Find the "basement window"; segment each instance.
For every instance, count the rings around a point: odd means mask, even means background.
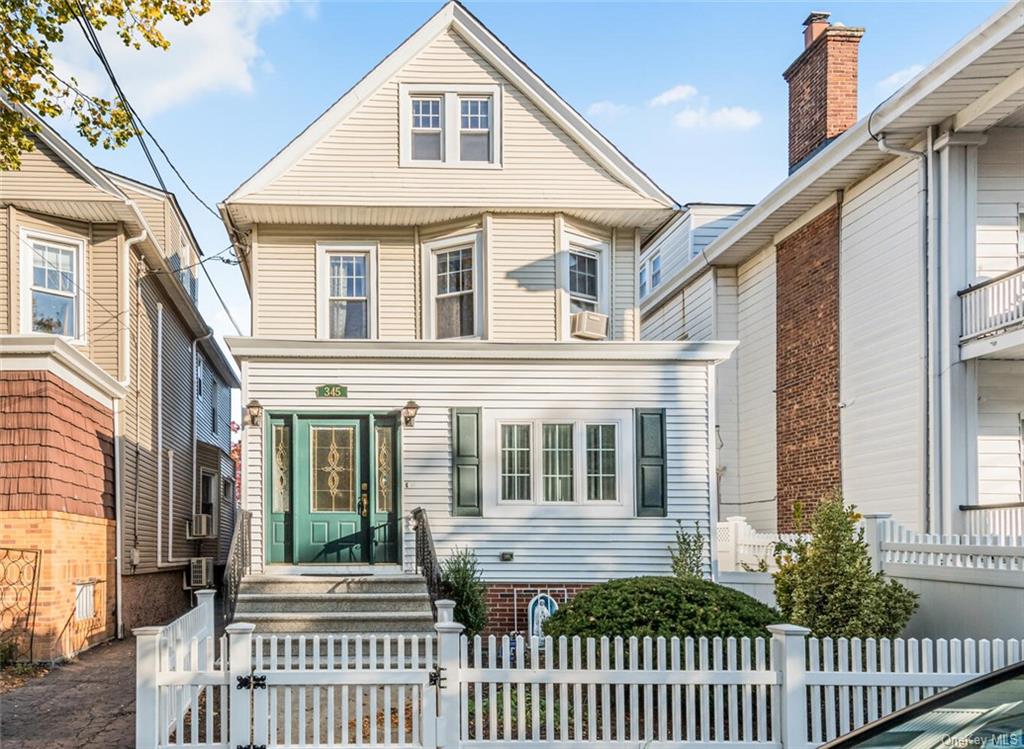
[[[430,167],[499,168],[501,164],[501,88],[496,85],[458,85],[400,84],[400,105],[399,109],[400,147],[399,158],[401,167]]]

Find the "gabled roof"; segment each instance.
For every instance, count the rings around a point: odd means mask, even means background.
[[[311,148],[337,127],[346,117],[397,73],[410,60],[448,29],[453,29],[480,55],[518,88],[543,112],[564,130],[592,158],[618,180],[639,194],[670,208],[676,207],[677,203],[523,62],[478,19],[456,0],[451,0],[286,146],[229,195],[223,203],[238,201],[261,190],[293,165]]]

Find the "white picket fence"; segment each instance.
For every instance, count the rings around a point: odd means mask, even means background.
[[[595,749],[665,748],[680,745],[711,749],[767,748],[810,749],[936,692],[1022,659],[1021,640],[810,639],[806,628],[775,624],[766,638],[618,638],[582,639],[466,638],[451,617],[454,604],[440,600],[436,639],[407,636],[259,636],[248,623],[231,624],[223,638],[200,635],[184,643],[171,640],[169,628],[138,629],[137,749],[207,749],[254,745],[275,748],[329,749],[355,746],[415,749],[522,749],[577,746]]]

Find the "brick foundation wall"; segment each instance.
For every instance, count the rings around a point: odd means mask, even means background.
[[[134,575],[123,576],[123,614],[125,631],[129,632],[136,627],[164,624],[186,612],[192,606],[191,593],[183,589],[183,573],[181,568]]]
[[[484,634],[500,636],[514,632],[527,633],[527,608],[532,598],[539,593],[545,593],[551,596],[561,605],[592,584],[584,583],[520,583],[512,582],[488,584],[486,588],[486,597],[488,609],[488,623]]]
[[[22,636],[19,658],[41,661],[50,661],[66,658],[116,635],[115,564],[115,524],[113,520],[49,511],[24,510],[0,512],[0,548],[41,549],[37,565],[37,590],[30,630]],[[93,617],[81,620],[76,618],[76,583],[93,582]],[[29,589],[5,584],[2,626],[22,628],[22,619],[13,622],[8,604],[9,596],[27,596]],[[29,578],[26,571],[21,579]]]
[[[776,385],[777,435],[777,522],[779,532],[795,531],[794,515],[798,504],[805,518],[821,499],[841,487],[839,423],[839,208],[833,207],[781,242],[777,248],[777,381]]]

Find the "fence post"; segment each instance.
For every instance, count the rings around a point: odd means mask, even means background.
[[[728,539],[726,544],[719,551],[721,561],[723,569],[729,571],[739,571],[739,546],[740,538],[746,524],[745,517],[741,516],[728,516],[725,523],[728,534]]]
[[[881,547],[883,526],[891,517],[891,513],[874,513],[863,515],[864,525],[864,536],[871,562],[872,572],[882,571],[882,552]]]
[[[228,682],[229,702],[229,746],[249,746],[251,742],[251,689],[238,688],[239,677],[250,677],[252,673],[252,642],[255,625],[250,623],[234,623],[227,626],[225,630],[229,639],[229,678]]]
[[[200,631],[196,636],[201,639],[214,636],[215,632],[214,609],[215,590],[200,590],[196,592],[197,602],[197,608],[200,610],[198,615],[200,619],[201,625]]]
[[[157,626],[134,628],[132,632],[136,639],[136,728],[135,732],[137,749],[156,749],[159,744],[159,691],[158,678],[161,666],[160,649],[160,641],[163,627]]]
[[[460,673],[460,638],[465,626],[454,621],[454,612],[455,602],[450,600],[439,600],[435,603],[437,611],[437,622],[434,627],[438,634],[438,664],[441,669],[441,681],[439,687],[439,710],[437,740],[438,746],[450,749],[457,749],[460,741],[460,699],[459,695]]]
[[[808,743],[808,711],[807,707],[805,638],[810,632],[808,628],[787,624],[777,624],[767,626],[772,635],[773,663],[780,676],[777,731],[777,738],[783,749],[804,749]]]

